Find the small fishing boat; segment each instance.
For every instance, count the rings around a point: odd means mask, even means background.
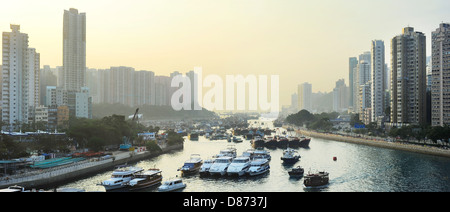
[[[158,191],[163,192],[176,191],[174,190],[182,189],[186,187],[186,184],[182,182],[182,180],[178,178],[173,180],[165,181],[158,189]]]
[[[292,177],[299,177],[303,176],[304,172],[304,169],[302,167],[298,166],[294,168],[292,168],[289,172],[288,170],[288,174]]]
[[[283,148],[287,147],[289,144],[289,139],[287,137],[283,136],[277,136],[278,140],[277,145],[278,147]]]
[[[189,137],[189,140],[194,141],[198,141],[199,139],[199,134],[196,132],[191,132],[188,137]]]
[[[308,148],[309,146],[309,144],[311,140],[311,138],[303,136],[302,137],[301,135],[300,140],[299,146],[301,147]]]
[[[265,140],[260,136],[254,136],[252,142],[253,149],[254,148],[263,147],[265,144]]]
[[[283,156],[281,158],[282,162],[286,164],[291,164],[296,162],[300,159],[300,155],[296,154],[297,151],[288,147],[287,149],[283,151]]]
[[[23,186],[15,185],[13,186],[9,186],[9,187],[4,189],[0,189],[0,192],[25,192],[25,188]]]
[[[233,136],[232,141],[236,143],[240,143],[243,142],[243,139],[239,137]]]

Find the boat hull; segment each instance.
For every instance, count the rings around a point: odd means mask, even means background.
[[[290,177],[302,177],[304,173],[304,172],[303,168],[295,168],[291,170],[288,173]]]
[[[106,185],[102,184],[102,185],[105,189],[108,192],[115,191],[124,190],[126,187],[126,185],[122,184],[110,185]]]
[[[129,190],[136,190],[148,188],[154,186],[161,184],[162,178],[163,177],[149,181],[147,181],[140,183],[137,184],[132,186],[130,185],[128,186]]]
[[[210,175],[209,171],[199,171],[200,176],[204,177],[209,176],[210,176]]]
[[[327,185],[329,182],[329,177],[328,173],[324,172],[320,172],[317,174],[309,174],[305,177],[304,181],[304,185],[307,187],[313,187]]]
[[[264,147],[265,145],[265,141],[263,140],[254,140],[252,143],[253,148]]]
[[[241,176],[245,175],[246,171],[247,173],[248,167],[247,169],[243,169],[238,171],[231,171],[233,172],[228,171],[227,174],[229,176]]]
[[[267,167],[267,168],[257,171],[249,171],[246,173],[250,176],[254,176],[261,175],[270,171],[270,167]]]
[[[183,189],[187,186],[184,184],[182,186],[172,187],[159,187],[158,190],[160,192],[167,192],[174,191],[182,189]]]
[[[186,169],[185,168],[181,168],[180,170],[183,176],[184,175],[189,175],[196,174],[198,171],[199,173],[200,167],[199,165],[198,167]]]
[[[310,138],[304,138],[306,139],[302,139],[299,144],[300,147],[309,147],[309,144],[311,140]]]
[[[281,160],[284,162],[282,163],[289,164],[295,163],[300,160],[298,159],[301,157],[297,156],[296,157],[290,158],[283,158],[282,156]]]
[[[226,170],[216,171],[211,171],[210,169],[209,174],[212,176],[219,176],[217,175],[221,176],[225,176],[227,174]]]

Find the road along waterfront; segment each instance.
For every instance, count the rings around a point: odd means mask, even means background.
[[[271,153],[270,172],[261,176],[253,177],[248,176],[240,177],[201,177],[197,174],[192,176],[181,177],[188,187],[180,191],[189,192],[297,192],[321,191],[326,192],[359,191],[365,192],[374,191],[380,192],[397,191],[403,192],[410,191],[450,191],[450,158],[427,155],[404,151],[350,143],[338,142],[331,140],[313,137],[308,148],[302,148],[296,149],[301,156],[300,161],[290,166],[283,165],[280,158],[284,149],[268,149]],[[245,140],[241,143],[228,142],[224,140],[211,141],[200,135],[199,141],[191,141],[186,139],[183,150],[177,150],[148,159],[137,162],[136,165],[145,169],[152,168],[158,168],[162,170],[163,181],[180,176],[180,172],[176,170],[193,154],[200,154],[203,159],[213,156],[231,144],[235,145],[238,155],[251,147],[250,141]],[[330,183],[326,186],[311,189],[303,187],[303,178],[290,178],[287,171],[298,165],[302,166],[307,174],[310,171],[326,171],[330,173]],[[109,178],[113,170],[112,169],[87,178],[76,180],[61,186],[79,188],[88,191],[104,191],[104,187],[95,185]],[[157,192],[157,187],[141,190],[145,192]]]
[[[145,151],[137,153],[118,151],[113,154],[110,158],[103,160],[87,160],[59,167],[38,170],[21,175],[14,175],[9,177],[8,180],[0,180],[0,188],[5,188],[9,186],[18,185],[23,186],[26,188],[43,188],[47,189],[88,176],[109,170],[120,164],[131,163],[143,160],[174,150],[183,148],[183,145],[175,145],[173,146],[164,146],[161,152],[153,152]]]

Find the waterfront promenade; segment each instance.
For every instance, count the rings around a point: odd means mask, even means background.
[[[424,154],[439,156],[446,157],[450,157],[450,150],[431,146],[407,143],[403,142],[399,142],[387,141],[380,138],[376,138],[372,137],[368,138],[362,137],[356,137],[345,135],[336,134],[330,133],[325,133],[303,130],[297,129],[296,132],[307,136],[326,139],[344,142],[359,144],[374,146],[383,148],[387,148],[406,151],[414,152]]]
[[[98,173],[115,167],[115,166],[127,163],[131,163],[146,159],[174,150],[183,149],[183,144],[164,147],[162,147],[162,151],[158,152],[142,151],[143,152],[120,151],[115,152],[108,159],[93,158],[78,162],[52,168],[28,171],[20,174],[11,175],[0,179],[0,188],[5,188],[9,186],[18,185],[23,186],[28,189],[34,188],[38,189],[42,188],[46,188],[46,189],[71,180]]]

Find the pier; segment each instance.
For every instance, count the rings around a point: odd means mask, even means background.
[[[115,151],[111,157],[107,159],[99,160],[95,158],[90,159],[62,166],[46,169],[41,169],[21,174],[11,175],[0,179],[0,188],[4,188],[15,185],[19,185],[28,188],[50,188],[71,180],[76,179],[105,171],[114,168],[115,166],[127,163],[132,163],[153,157],[175,150],[183,149],[183,144],[176,145],[168,146],[162,148],[162,151],[156,152],[145,151],[141,152],[121,151]]]

